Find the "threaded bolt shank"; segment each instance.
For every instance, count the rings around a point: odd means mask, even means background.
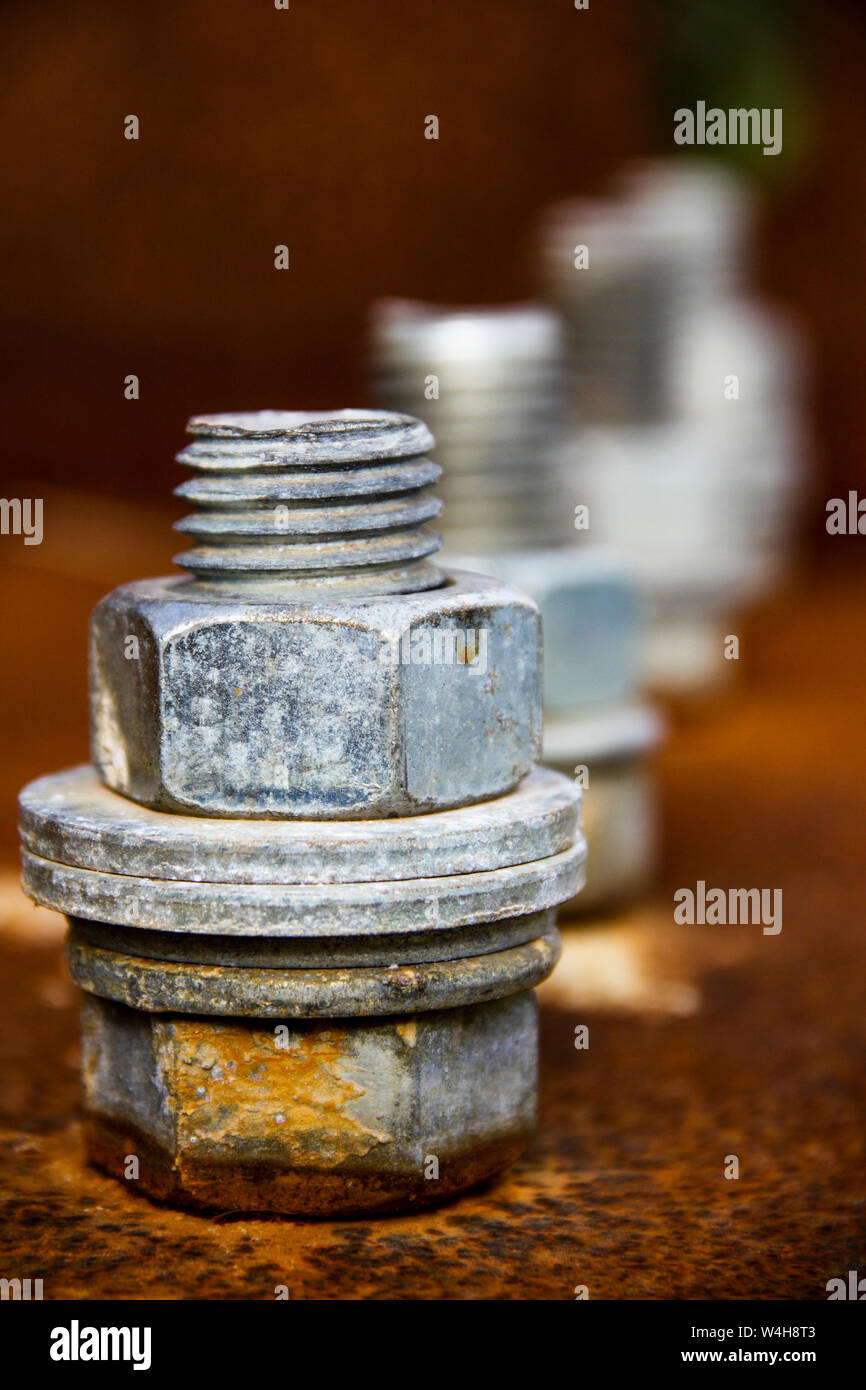
[[[438,586],[443,576],[426,558],[440,548],[440,537],[425,527],[441,512],[441,503],[429,490],[442,472],[426,455],[434,440],[426,425],[410,416],[370,411],[348,410],[328,413],[270,411],[195,417],[187,428],[196,439],[176,457],[198,475],[175,491],[197,508],[175,526],[195,541],[195,548],[175,558],[199,580],[217,586],[266,585],[283,591],[337,589],[346,594],[413,592]]]

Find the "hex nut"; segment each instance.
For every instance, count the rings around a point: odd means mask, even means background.
[[[592,767],[591,784],[584,801],[583,828],[588,848],[586,882],[579,894],[562,908],[563,915],[589,915],[637,899],[650,888],[657,855],[656,804],[653,775],[647,757],[639,756],[597,763]]]
[[[146,1194],[195,1207],[329,1216],[431,1205],[502,1170],[524,1150],[535,1122],[537,1005],[530,990],[491,1002],[396,1018],[367,1018],[274,1024],[272,1020],[217,1019],[144,1013],[88,994],[83,1001],[82,1028],[86,1144],[91,1161]],[[136,1182],[129,1180],[131,1156],[139,1158]]]
[[[544,632],[543,652],[544,702],[546,713],[570,713],[582,707],[600,706],[623,699],[638,686],[640,617],[636,588],[623,572],[619,561],[602,551],[574,547],[533,551],[498,552],[471,560],[463,555],[453,560],[459,567],[483,563],[499,579],[530,595],[539,608]]]
[[[352,600],[325,596],[304,603],[219,594],[189,579],[153,580],[122,586],[97,605],[91,624],[91,723],[93,760],[108,787],[152,808],[211,816],[349,819],[400,816],[461,806],[509,791],[529,772],[540,751],[539,615],[534,603],[505,583],[452,571],[441,587],[418,593]]]
[[[574,777],[579,767],[587,771],[588,779],[582,802],[581,825],[587,844],[587,869],[585,882],[578,896],[565,906],[565,914],[585,916],[615,907],[640,896],[650,888],[657,856],[657,813],[652,754],[664,735],[664,721],[650,705],[639,700],[619,702],[595,711],[575,712],[570,718],[548,719],[545,725],[545,757],[551,767]]]

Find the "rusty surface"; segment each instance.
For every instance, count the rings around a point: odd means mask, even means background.
[[[609,930],[573,938],[542,1009],[540,1129],[528,1152],[504,1178],[448,1205],[419,1215],[333,1222],[198,1216],[158,1206],[83,1165],[77,1105],[76,997],[62,973],[60,938],[43,916],[5,892],[2,948],[2,1272],[44,1277],[46,1298],[272,1298],[276,1283],[288,1284],[292,1298],[570,1298],[575,1284],[587,1283],[592,1298],[825,1298],[827,1279],[866,1264],[866,1166],[865,1161],[866,1037],[862,827],[866,756],[860,731],[866,688],[861,642],[866,584],[849,576],[844,583],[827,582],[745,629],[743,687],[724,704],[704,710],[678,731],[662,763],[666,853],[664,883],[653,909]],[[776,938],[750,928],[687,928],[671,924],[671,894],[700,877],[713,884],[783,886],[785,928]],[[740,1181],[723,1179],[724,1155],[740,1155]],[[574,1050],[574,1027],[589,1024],[590,1050]],[[579,972],[569,966],[582,941],[586,957]]]
[[[533,997],[525,992],[494,1001],[403,1017],[302,1021],[273,1028],[265,1021],[146,1013],[88,994],[82,1002],[82,1073],[87,1157],[140,1193],[198,1208],[322,1217],[427,1206],[503,1169],[526,1146],[536,1112],[537,1011]]]
[[[455,1007],[501,997],[534,987],[553,970],[560,951],[559,931],[552,927],[545,935],[515,947],[451,961],[367,968],[281,970],[177,963],[151,960],[89,945],[73,927],[67,946],[67,963],[73,980],[83,989],[145,1011],[252,1018],[319,1018],[384,1016]]]
[[[476,1145],[452,1156],[442,1180],[434,1185],[414,1177],[346,1167],[339,1172],[254,1162],[225,1162],[208,1157],[184,1158],[181,1172],[168,1159],[164,1150],[152,1144],[142,1133],[98,1115],[84,1121],[84,1137],[87,1152],[96,1166],[123,1182],[131,1145],[150,1168],[154,1199],[201,1211],[200,1219],[221,1221],[249,1211],[250,1206],[352,1215],[359,1210],[377,1215],[394,1209],[418,1211],[451,1200],[453,1192],[474,1186],[515,1160],[526,1147],[530,1136],[524,1131],[492,1144]],[[162,1299],[168,1295],[154,1291],[148,1296]],[[263,1296],[274,1296],[271,1288]]]

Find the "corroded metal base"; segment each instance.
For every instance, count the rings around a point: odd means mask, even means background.
[[[440,1201],[502,1170],[521,1152],[535,1123],[537,1011],[531,990],[553,970],[560,948],[554,909],[582,883],[586,845],[576,826],[580,795],[568,778],[540,769],[507,795],[469,808],[376,822],[270,822],[178,816],[142,808],[104,788],[87,768],[34,783],[21,798],[24,873],[30,892],[68,915],[67,958],[72,978],[83,990],[83,1077],[88,1151],[92,1160],[145,1194],[195,1207],[319,1216],[393,1210]]]
[[[357,1214],[431,1205],[501,1172],[525,1149],[535,1123],[537,1006],[530,991],[490,1002],[387,1019],[367,1018],[276,1024],[271,1020],[228,1019],[145,1013],[93,996],[85,996],[82,1015],[86,1145],[91,1162],[149,1196],[197,1208],[268,1212],[314,1217]]]

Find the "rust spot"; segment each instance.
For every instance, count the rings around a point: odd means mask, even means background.
[[[168,1102],[175,1114],[178,1147],[185,1156],[198,1145],[202,1153],[232,1152],[240,1157],[247,1144],[255,1153],[272,1153],[275,1160],[333,1166],[359,1159],[392,1136],[366,1126],[352,1110],[352,1102],[365,1094],[365,1089],[351,1074],[353,1064],[345,1031],[322,1025],[289,1030],[284,1046],[278,1046],[278,1034],[236,1021],[185,1019],[172,1021],[157,1044],[160,1071]]]

